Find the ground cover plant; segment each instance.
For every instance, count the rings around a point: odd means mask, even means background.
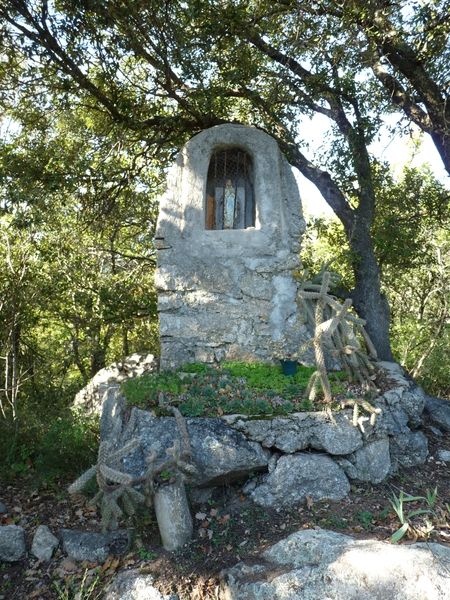
[[[153,373],[129,380],[122,384],[122,389],[129,405],[155,411],[159,415],[172,414],[167,411],[167,405],[176,405],[184,416],[194,417],[205,416],[210,417],[236,413],[251,415],[282,415],[297,411],[319,410],[323,408],[320,395],[314,403],[305,397],[305,392],[312,374],[316,368],[299,365],[296,374],[292,376],[283,375],[280,366],[260,363],[249,363],[233,361],[214,366],[195,363],[183,366],[180,370]],[[332,385],[332,391],[335,396],[344,396],[346,392],[347,375],[342,372],[334,372],[330,374]],[[339,408],[337,401],[334,407]]]

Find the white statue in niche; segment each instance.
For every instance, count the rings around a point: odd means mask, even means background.
[[[230,179],[229,178],[226,182],[224,189],[224,229],[233,229],[235,220],[236,191]]]

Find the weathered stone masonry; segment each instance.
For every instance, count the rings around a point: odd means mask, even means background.
[[[192,361],[211,362],[234,358],[268,360],[272,358],[271,343],[297,324],[299,343],[306,337],[306,329],[297,323],[301,320],[296,302],[297,284],[292,274],[299,266],[300,241],[304,228],[298,188],[290,167],[273,138],[254,128],[231,124],[214,127],[199,134],[189,141],[179,154],[169,174],[167,190],[161,201],[156,240],[159,252],[156,280],[160,321],[161,368],[173,368]],[[211,221],[218,212],[211,213],[207,188],[208,170],[213,156],[224,149],[236,150],[247,156],[252,168],[254,203],[254,226],[237,229],[211,229]]]

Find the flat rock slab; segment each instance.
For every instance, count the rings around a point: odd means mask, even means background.
[[[149,574],[143,574],[136,570],[130,570],[118,574],[107,588],[105,592],[105,597],[109,600],[179,600],[178,596],[173,594],[167,595],[162,594],[153,584],[155,579]]]
[[[0,561],[13,562],[21,560],[24,556],[26,551],[24,531],[22,527],[14,525],[8,525],[4,526],[0,526]]]
[[[292,507],[304,502],[307,496],[317,500],[325,499],[336,500],[343,499],[350,491],[350,484],[343,470],[330,458],[324,455],[303,453],[282,456],[277,462],[275,467],[268,475],[263,477],[263,482],[255,487],[249,494],[254,502],[262,506],[275,508],[280,507]]]
[[[318,529],[297,532],[276,544],[263,553],[261,563],[248,565],[242,562],[223,573],[221,600],[375,600],[450,600],[450,548],[434,543],[422,543],[400,546],[374,540],[357,540],[342,534]]]
[[[188,418],[186,422],[190,440],[193,461],[199,472],[194,482],[198,485],[212,485],[229,482],[243,478],[253,472],[266,469],[270,458],[270,452],[264,449],[257,443],[247,440],[243,434],[232,429],[220,418]],[[140,476],[144,473],[146,466],[145,459],[153,450],[160,459],[166,458],[166,450],[172,446],[175,440],[180,440],[180,433],[173,417],[153,417],[150,413],[138,409],[134,409],[135,428],[129,434],[130,438],[140,438],[140,446],[138,450],[122,461],[126,471],[136,476]]]
[[[64,552],[73,560],[81,561],[85,560],[91,562],[104,562],[109,555],[119,555],[123,554],[128,550],[130,542],[128,532],[121,530],[105,533],[86,532],[75,530],[61,529],[61,536]]]

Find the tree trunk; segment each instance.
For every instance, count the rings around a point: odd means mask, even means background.
[[[353,264],[355,279],[355,287],[351,295],[354,306],[359,316],[366,321],[366,329],[376,349],[379,359],[389,361],[393,360],[390,344],[389,328],[390,324],[390,310],[387,300],[381,291],[379,267],[375,255],[369,229],[366,225],[360,223],[358,230],[348,239],[352,253],[355,257]]]
[[[447,172],[450,176],[450,134],[446,136],[439,132],[432,132],[431,137]]]
[[[380,277],[380,272],[375,255],[370,229],[373,213],[374,196],[371,186],[361,192],[364,196],[360,209],[352,209],[339,188],[329,174],[314,166],[302,155],[297,147],[285,145],[284,146],[291,160],[291,164],[299,169],[302,174],[315,184],[327,202],[341,221],[344,227],[353,257],[353,269],[355,277],[355,288],[351,294],[355,309],[361,317],[366,320],[366,329],[375,347],[380,360],[392,360],[392,355],[389,336],[390,314],[388,302],[381,292]],[[370,176],[370,166],[367,170]]]

